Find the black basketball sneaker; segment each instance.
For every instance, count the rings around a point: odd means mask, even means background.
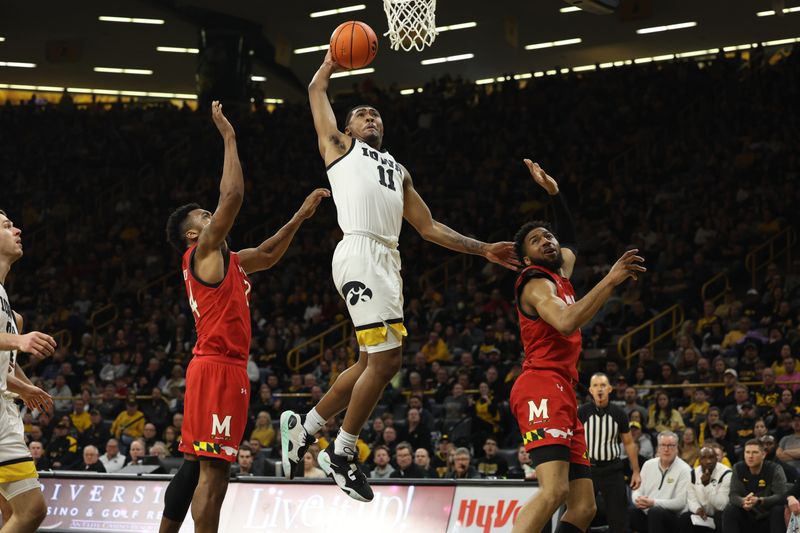
[[[353,499],[363,502],[369,502],[373,500],[374,494],[363,471],[359,468],[355,449],[352,454],[336,455],[333,441],[327,448],[319,453],[318,460],[320,467],[327,476],[332,478],[341,489]]]

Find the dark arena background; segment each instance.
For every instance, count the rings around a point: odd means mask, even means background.
[[[535,160],[555,179],[575,221],[578,254],[571,280],[580,303],[627,249],[639,249],[648,271],[621,284],[580,329],[582,344],[575,387],[579,413],[618,409],[614,423],[584,421],[592,471],[614,470],[618,486],[597,491],[595,515],[587,531],[690,531],[739,531],[721,525],[732,515],[746,531],[782,532],[800,519],[794,484],[800,477],[800,259],[797,253],[800,191],[800,5],[799,0],[498,0],[311,0],[298,2],[190,0],[6,2],[0,22],[0,207],[20,230],[24,253],[4,282],[11,308],[24,318],[24,331],[51,334],[59,346],[44,360],[19,351],[16,365],[55,402],[51,409],[33,409],[6,393],[5,405],[17,405],[47,507],[41,531],[159,531],[168,483],[180,467],[186,372],[197,337],[179,255],[164,238],[167,219],[174,208],[193,201],[212,211],[219,197],[224,145],[211,119],[211,101],[220,100],[234,129],[244,178],[243,204],[228,239],[233,250],[256,246],[281,228],[316,187],[329,187],[309,105],[308,85],[324,58],[333,29],[351,19],[372,26],[380,42],[375,60],[364,68],[335,73],[327,90],[341,131],[346,110],[363,103],[381,110],[387,148],[410,172],[434,219],[482,242],[513,241],[516,230],[529,220],[554,220],[556,203],[532,178],[522,159]],[[292,482],[284,478],[279,419],[286,409],[307,414],[360,353],[347,305],[332,282],[331,257],[342,236],[333,199],[325,197],[272,269],[250,276],[249,413],[219,520],[219,531],[483,533],[511,532],[526,503],[544,490],[525,447],[538,433],[520,430],[509,399],[525,359],[513,272],[478,255],[459,254],[427,241],[407,223],[401,233],[405,336],[402,369],[393,377],[359,436],[357,458],[376,495],[370,504],[354,501],[327,479],[316,460],[341,428],[343,414],[326,422]],[[708,448],[716,465],[734,468],[726,483],[704,470],[700,452]],[[386,13],[400,7],[431,11],[417,20],[396,20]],[[668,455],[696,469],[696,479],[667,469]],[[655,475],[681,488],[665,502]],[[609,384],[597,397],[589,393],[601,371]],[[581,531],[558,525],[563,505],[544,531]],[[0,506],[7,528],[15,515],[4,497]],[[191,509],[180,531],[195,531]],[[748,486],[749,471],[765,484]],[[615,487],[625,498],[608,501]]]

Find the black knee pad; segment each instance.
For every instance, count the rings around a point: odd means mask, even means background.
[[[190,507],[194,492],[199,480],[200,468],[199,461],[192,461],[184,459],[183,464],[170,482],[166,490],[164,499],[165,503],[163,514],[165,518],[177,522],[182,523]]]

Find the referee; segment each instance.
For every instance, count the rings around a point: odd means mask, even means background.
[[[625,465],[620,458],[621,452],[620,440],[624,444],[632,471],[631,488],[636,489],[640,483],[640,474],[638,458],[630,432],[627,417],[621,408],[609,403],[609,393],[613,390],[605,373],[596,373],[590,379],[590,391],[593,401],[581,406],[578,411],[578,417],[584,426],[588,450],[588,456],[592,466],[591,477],[594,485],[595,499],[600,492],[605,500],[605,512],[610,531],[614,533],[624,533],[628,501],[623,470]]]

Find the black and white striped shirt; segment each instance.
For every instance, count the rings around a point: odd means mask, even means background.
[[[610,403],[604,408],[598,408],[593,401],[581,406],[578,411],[578,417],[584,426],[589,458],[592,463],[612,461],[619,459],[622,451],[621,434],[630,432],[627,417],[623,410],[617,406]]]

